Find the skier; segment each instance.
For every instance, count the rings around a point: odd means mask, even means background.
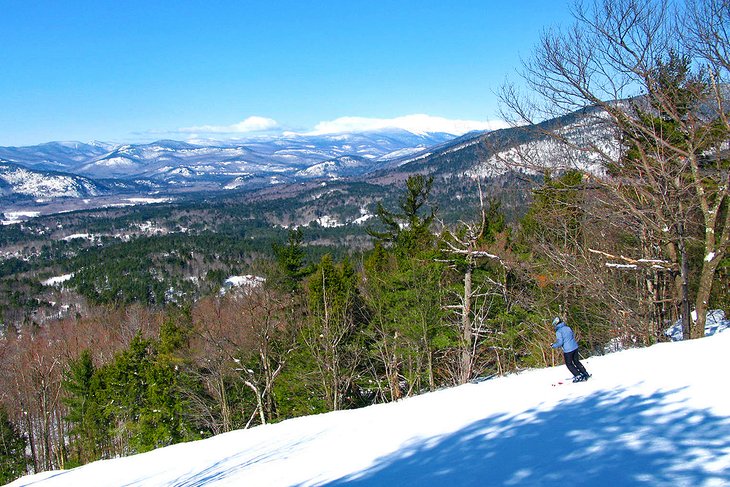
[[[556,342],[551,345],[552,348],[558,348],[562,347],[564,355],[564,360],[567,367],[573,375],[573,382],[578,382],[587,380],[590,376],[584,367],[580,362],[578,358],[578,344],[574,336],[572,329],[565,324],[559,317],[555,317],[552,323],[555,329],[556,335]]]

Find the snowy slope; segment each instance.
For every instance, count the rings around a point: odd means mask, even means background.
[[[536,125],[516,127],[494,131],[469,133],[439,145],[431,146],[421,151],[408,153],[401,157],[382,159],[384,164],[375,168],[376,176],[383,176],[383,170],[395,170],[407,173],[425,172],[449,177],[494,178],[513,171],[533,175],[542,174],[546,168],[562,170],[570,168],[596,174],[603,174],[606,163],[619,156],[620,144],[613,126],[606,112],[593,108],[587,108]],[[555,133],[564,141],[558,142],[555,137]]]
[[[31,170],[6,161],[0,160],[0,183],[8,187],[10,192],[21,195],[37,198],[54,198],[69,197],[76,198],[96,196],[104,192],[104,188],[87,178],[75,175],[56,172]]]
[[[354,156],[342,156],[337,158],[331,159],[311,166],[303,170],[296,172],[295,176],[306,179],[323,178],[337,179],[337,178],[357,175],[365,171],[372,166],[372,162],[366,158]]]
[[[661,344],[645,349],[635,349],[583,361],[594,377],[586,383],[552,385],[570,374],[562,365],[427,394],[395,403],[295,419],[167,448],[131,457],[102,461],[65,472],[48,472],[14,481],[11,486],[298,486],[321,485],[331,486],[554,485],[624,486],[629,485],[713,486],[730,485],[730,400],[726,396],[727,372],[730,368],[730,332],[698,340]]]

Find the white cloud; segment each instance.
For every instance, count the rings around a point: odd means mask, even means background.
[[[397,128],[416,133],[443,132],[455,135],[459,135],[476,130],[494,130],[508,126],[505,122],[495,121],[454,120],[422,114],[414,114],[389,119],[379,118],[353,117],[341,117],[331,121],[324,121],[317,124],[311,134],[315,135],[346,132],[353,132],[375,130],[387,128]]]
[[[204,134],[239,134],[265,131],[275,129],[279,127],[278,122],[270,118],[255,116],[251,116],[242,121],[231,125],[221,126],[207,125],[181,128],[177,131],[181,133]]]

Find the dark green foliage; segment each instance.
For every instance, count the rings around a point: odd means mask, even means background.
[[[110,392],[115,405],[113,414],[117,428],[117,434],[124,433],[129,435],[129,444],[132,451],[141,452],[193,438],[192,431],[185,422],[182,413],[184,400],[178,387],[183,380],[180,368],[175,365],[171,357],[160,353],[160,344],[154,341],[144,339],[137,335],[132,341],[128,350],[122,353],[112,365],[109,371]],[[169,342],[163,348],[170,350]]]
[[[439,350],[447,349],[455,343],[455,331],[445,323],[441,299],[441,282],[445,267],[424,254],[408,258],[395,259],[384,254],[382,247],[377,247],[365,262],[366,300],[370,316],[370,324],[367,331],[370,359],[374,362],[384,381],[382,387],[390,390],[389,399],[397,399],[402,392],[417,391],[434,388],[437,373],[435,359]],[[401,391],[400,381],[406,382],[406,391]]]
[[[327,403],[326,393],[322,385],[320,374],[314,357],[303,343],[302,346],[295,350],[288,359],[287,366],[275,384],[274,393],[279,419],[283,419],[321,413],[331,410]]]
[[[71,444],[72,463],[79,464],[121,453],[141,452],[198,437],[200,429],[190,423],[186,402],[186,391],[194,390],[196,386],[185,372],[185,362],[181,355],[186,350],[190,329],[189,314],[184,311],[171,313],[162,325],[160,340],[145,339],[139,334],[135,335],[128,348],[115,356],[113,361],[98,369],[94,367],[90,353],[86,350],[75,360],[71,362],[63,383],[69,412],[67,417],[73,437]],[[121,444],[123,451],[117,450]]]
[[[25,226],[15,224],[13,225],[0,225],[0,245],[4,246],[20,242],[27,239],[33,235]]]
[[[437,372],[436,355],[454,343],[454,332],[444,321],[441,284],[445,268],[438,262],[432,226],[435,219],[435,209],[423,211],[428,203],[433,179],[420,176],[409,177],[406,186],[406,194],[399,199],[400,213],[393,213],[379,206],[378,216],[387,230],[383,232],[370,231],[377,239],[374,250],[367,257],[364,264],[364,294],[368,311],[369,325],[366,331],[369,359],[375,371],[376,393],[385,394],[386,399],[397,399],[403,395],[435,387]],[[386,249],[383,244],[390,244],[390,249]]]
[[[559,245],[569,245],[574,247],[580,242],[584,211],[582,206],[584,195],[582,189],[582,182],[583,174],[575,170],[570,170],[556,178],[552,178],[549,174],[545,175],[544,183],[541,188],[533,190],[533,201],[527,213],[521,222],[521,232],[518,239],[519,249],[525,249],[537,241],[552,243]]]
[[[26,440],[22,434],[9,419],[5,410],[0,407],[0,483],[5,484],[10,482],[26,474],[28,460],[25,453],[26,445]]]
[[[306,265],[306,254],[302,246],[303,238],[303,232],[299,229],[289,231],[286,245],[281,245],[275,242],[272,246],[274,254],[278,263],[284,274],[283,282],[281,284],[286,290],[293,290],[298,287],[302,279],[312,272],[312,266]]]
[[[192,332],[192,324],[191,311],[189,306],[181,309],[173,308],[169,309],[166,318],[163,322],[160,329],[159,351],[166,359],[174,361],[181,361],[181,354],[189,348],[189,342]]]
[[[69,432],[71,436],[70,447],[70,459],[69,466],[78,465],[102,458],[104,445],[109,444],[107,416],[104,411],[103,387],[100,376],[95,369],[90,351],[85,349],[77,359],[71,361],[63,381],[63,387],[66,393],[64,401],[68,408],[68,413],[66,418],[70,425]]]
[[[39,295],[43,292],[43,287],[38,280],[23,277],[16,275],[1,279],[0,277],[0,303],[4,304],[0,309],[0,322],[19,324],[31,319],[33,312],[47,305],[40,300]]]
[[[710,309],[715,309],[730,310],[730,257],[726,257],[718,266],[716,283],[713,290],[712,300],[710,304]]]
[[[15,258],[12,258],[0,261],[0,278],[3,277],[19,273],[26,272],[32,268],[30,264],[23,260]]]
[[[435,208],[426,208],[434,177],[427,178],[422,175],[410,176],[406,182],[406,194],[400,198],[398,204],[400,211],[394,212],[387,210],[382,204],[378,204],[376,214],[385,229],[384,231],[368,230],[371,235],[382,241],[391,243],[396,251],[405,253],[426,247],[433,241],[433,236],[430,230],[435,218]]]

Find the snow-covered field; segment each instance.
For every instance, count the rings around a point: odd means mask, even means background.
[[[66,274],[52,277],[41,282],[45,286],[54,286],[65,282],[73,278],[73,273]]]
[[[6,225],[18,223],[24,220],[29,218],[33,218],[39,216],[40,212],[36,211],[10,211],[3,214],[6,219],[1,221],[0,224]]]
[[[727,373],[730,368],[730,331],[698,340],[661,344],[645,349],[633,349],[583,361],[593,378],[586,383],[553,385],[570,375],[563,365],[439,391],[390,404],[301,418],[170,447],[135,456],[98,462],[69,471],[48,472],[14,481],[11,486],[316,486],[466,486],[470,485],[713,486],[730,485],[730,399],[727,392]]]

